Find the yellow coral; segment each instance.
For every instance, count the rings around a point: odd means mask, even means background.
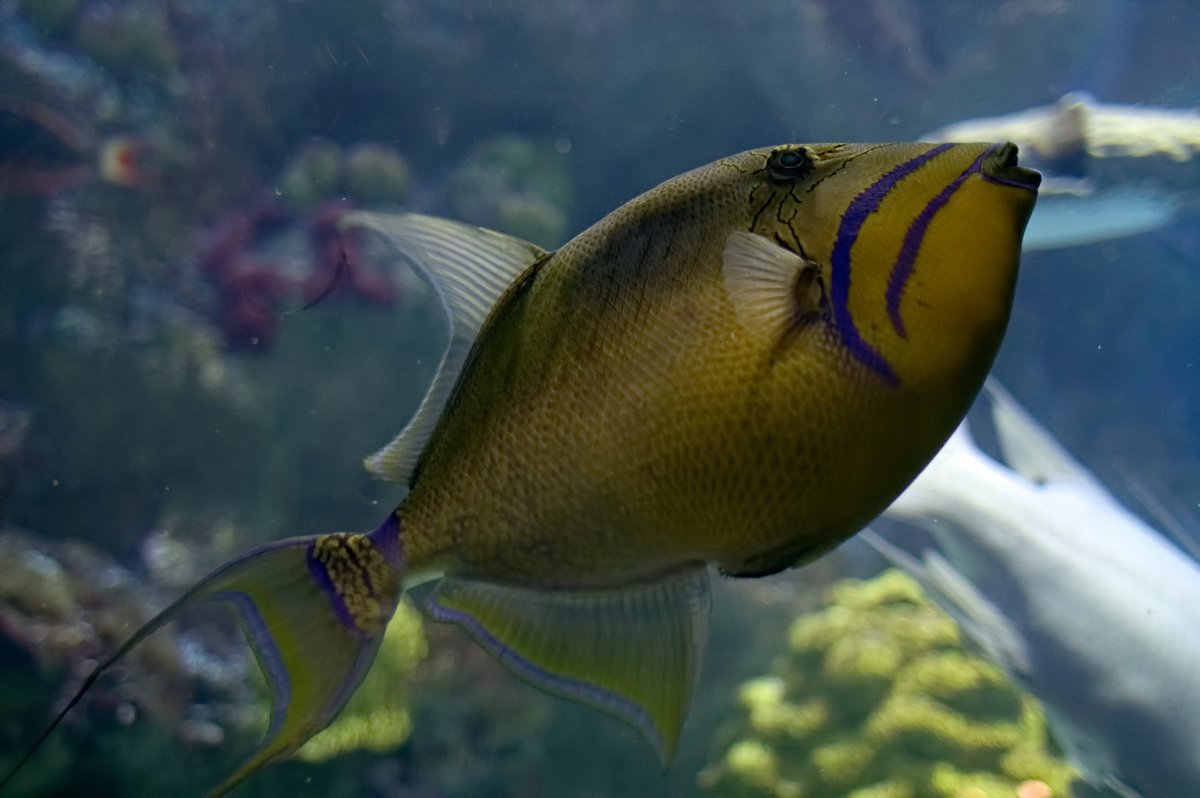
[[[1066,795],[1074,772],[1048,751],[1044,717],[1036,700],[1016,690],[997,667],[963,650],[958,626],[925,597],[918,583],[899,571],[890,571],[871,581],[845,580],[830,589],[827,608],[798,619],[789,628],[786,651],[774,662],[773,674],[745,683],[737,695],[745,714],[743,733],[714,764],[702,771],[700,785],[721,796],[789,795],[819,798],[1012,798],[1021,782],[1043,782],[1056,795]]]
[[[872,747],[862,742],[846,741],[818,747],[813,750],[811,757],[824,783],[834,787],[846,787],[861,783],[874,759],[874,751]]]

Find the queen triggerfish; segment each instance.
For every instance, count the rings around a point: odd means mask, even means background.
[[[95,671],[100,674],[146,636],[201,599],[225,599],[237,606],[272,692],[273,708],[264,743],[215,793],[222,794],[269,763],[288,755],[331,721],[364,677],[403,589],[440,578],[427,606],[432,618],[457,624],[515,674],[542,690],[591,705],[632,724],[669,763],[697,681],[709,615],[709,566],[739,578],[764,576],[811,560],[862,528],[904,489],[950,435],[983,383],[1009,320],[1023,232],[1041,176],[1019,166],[1013,144],[784,145],[736,154],[676,177],[618,208],[553,253],[496,232],[422,215],[353,213],[344,222],[381,234],[429,281],[449,320],[451,342],[427,396],[401,435],[366,462],[372,473],[407,485],[406,496],[375,530],[299,537],[262,546],[217,569],[146,625]]]

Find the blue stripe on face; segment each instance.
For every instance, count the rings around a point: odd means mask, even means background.
[[[900,337],[906,337],[906,332],[899,308],[905,288],[915,269],[916,258],[924,237],[933,218],[971,174],[979,172],[984,159],[997,148],[993,146],[977,157],[973,163],[931,200],[909,226],[902,244],[899,255],[890,275],[886,295],[887,311],[893,327]]]
[[[884,357],[875,349],[863,340],[854,322],[848,306],[851,277],[851,249],[867,219],[878,210],[887,194],[905,178],[954,145],[942,144],[896,167],[856,196],[843,215],[833,249],[831,260],[831,304],[836,328],[843,343],[858,360],[881,376],[887,383],[894,386],[900,382],[898,376]]]

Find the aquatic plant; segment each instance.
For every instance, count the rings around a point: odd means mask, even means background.
[[[774,662],[771,674],[745,682],[737,693],[742,715],[733,732],[723,732],[720,756],[698,777],[702,787],[712,794],[728,796],[770,795],[799,798],[915,798],[928,796],[940,798],[1011,798],[1023,784],[1027,792],[1044,785],[1052,795],[1065,796],[1075,773],[1051,750],[1040,705],[1009,683],[999,668],[964,650],[958,627],[924,595],[917,581],[895,570],[869,581],[845,580],[830,589],[825,608],[795,620],[788,633],[786,650]]]

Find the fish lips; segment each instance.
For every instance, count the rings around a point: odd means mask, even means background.
[[[1038,171],[1018,166],[1018,147],[1012,141],[994,145],[986,155],[981,166],[982,174],[991,181],[1036,192],[1042,181],[1042,175]]]

